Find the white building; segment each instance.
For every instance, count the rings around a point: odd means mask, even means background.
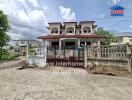
[[[112,45],[117,45],[124,44],[128,44],[126,43],[132,44],[132,32],[124,32],[122,33],[117,33],[120,35],[115,35],[113,40],[111,44]]]
[[[61,49],[63,47],[71,47],[80,46],[85,44],[86,45],[92,45],[96,44],[100,45],[100,39],[105,38],[102,36],[96,36],[98,35],[94,34],[94,31],[97,26],[96,24],[95,26],[95,21],[80,21],[82,22],[77,23],[79,22],[62,22],[64,23],[59,22],[47,23],[50,25],[47,27],[49,30],[49,31],[46,35],[38,37],[38,39],[42,39],[42,40],[46,41],[49,47],[54,47],[56,46],[60,48]]]
[[[21,56],[23,53],[26,53],[27,45],[31,44],[29,45],[33,46],[37,46],[41,44],[41,42],[40,42],[35,39],[34,39],[24,38],[26,39],[22,39],[12,40],[16,42],[15,43],[16,49],[17,47],[20,51]]]

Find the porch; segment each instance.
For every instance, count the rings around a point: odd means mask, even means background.
[[[105,39],[103,38],[107,38],[103,36],[99,36],[95,34],[63,34],[61,35],[47,35],[38,37],[38,39],[41,39],[47,43],[48,47],[58,47],[60,49],[64,47],[81,47],[83,45],[100,45],[100,40]]]
[[[95,39],[97,40],[93,39],[83,39],[69,38],[63,38],[59,39],[48,40],[44,41],[46,42],[49,48],[56,48],[60,49],[67,48],[79,48],[84,46],[85,45],[91,46],[92,45],[100,45],[100,39]]]

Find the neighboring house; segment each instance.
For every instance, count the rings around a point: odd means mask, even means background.
[[[20,51],[21,56],[22,54],[26,53],[27,45],[30,44],[32,46],[37,46],[41,44],[41,42],[40,42],[35,39],[28,39],[24,38],[26,39],[22,39],[12,40],[16,42],[15,43],[16,49],[17,47]]]
[[[111,44],[111,45],[115,45],[126,44],[127,43],[132,44],[132,32],[125,32],[121,33],[118,33],[118,35],[115,35],[113,40]]]
[[[38,37],[38,39],[42,39],[43,40],[47,43],[49,47],[59,47],[60,50],[63,47],[72,47],[84,45],[98,45],[96,44],[100,45],[100,40],[105,37],[101,36],[96,36],[98,35],[94,34],[94,31],[97,26],[96,24],[95,26],[95,21],[80,21],[82,22],[77,23],[79,22],[62,22],[64,23],[58,22],[48,23],[49,25],[47,28],[49,29],[49,33],[43,36]]]

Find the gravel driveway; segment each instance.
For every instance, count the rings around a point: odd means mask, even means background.
[[[128,78],[116,77],[111,76],[91,75],[86,73],[85,70],[81,69],[68,68],[58,67],[48,67],[50,68],[42,69],[29,69],[19,70],[15,68],[10,69],[6,69],[0,70],[0,100],[132,100],[132,79]]]

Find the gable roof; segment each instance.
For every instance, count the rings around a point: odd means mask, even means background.
[[[114,6],[109,9],[114,10],[124,10],[125,8],[121,6],[117,5]]]

